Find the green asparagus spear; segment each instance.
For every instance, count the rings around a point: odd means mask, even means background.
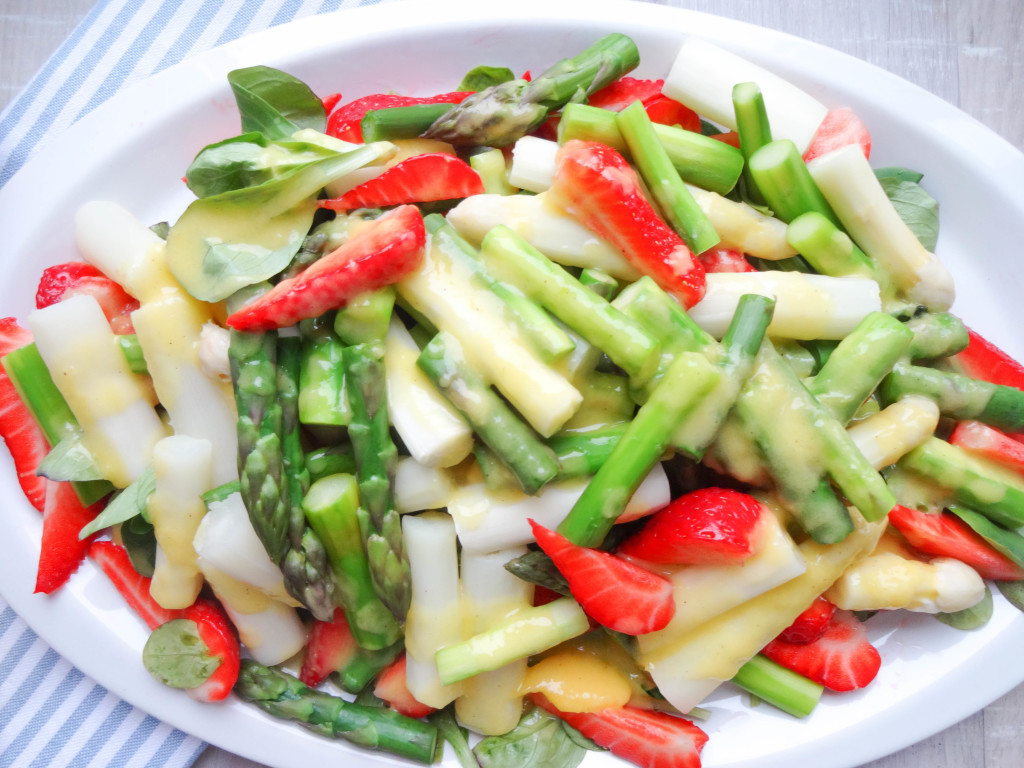
[[[1012,529],[1024,527],[1024,485],[1018,477],[994,464],[972,456],[962,449],[934,436],[908,453],[899,461],[898,466],[923,476],[939,487],[947,489],[957,502],[982,514],[999,524]]]
[[[349,407],[344,392],[344,371],[342,361],[343,344],[333,330],[334,316],[329,314],[321,317],[302,321],[299,325],[302,342],[303,361],[300,373],[299,417],[302,424],[313,424],[343,426],[348,424],[350,417]]]
[[[2,359],[3,368],[51,447],[56,445],[66,438],[72,438],[81,431],[77,420],[53,380],[34,342],[6,354]],[[73,481],[73,486],[80,501],[87,506],[106,496],[113,490],[113,486],[106,480]]]
[[[318,618],[328,620],[333,616],[335,605],[335,578],[320,536],[308,526],[303,506],[303,500],[310,482],[300,438],[299,415],[299,374],[302,363],[301,341],[297,336],[279,338],[278,343],[277,370],[277,400],[281,407],[281,438],[283,494],[287,509],[289,546],[280,564],[287,590]]]
[[[906,353],[911,361],[930,360],[954,355],[967,347],[969,340],[967,328],[959,318],[947,312],[922,312],[906,321],[906,326],[915,334]]]
[[[467,364],[458,341],[448,333],[441,332],[423,350],[418,361],[419,366],[468,421],[484,443],[513,471],[526,493],[534,493],[557,475],[558,463],[554,455],[533,431]]]
[[[564,59],[530,81],[512,80],[485,89],[469,97],[440,117],[422,136],[461,146],[485,146],[500,147],[509,145],[541,124],[551,111],[559,109],[571,100],[578,101],[632,70],[639,63],[639,55],[634,42],[622,34],[611,34],[602,38],[575,57]]]
[[[523,288],[523,284],[514,280],[510,276],[491,269],[492,264],[485,262],[480,253],[468,242],[441,216],[433,214],[425,217],[424,223],[434,242],[434,246],[443,249],[448,256],[471,268],[475,281],[487,288],[501,300],[501,306],[509,322],[517,327],[524,336],[529,339],[536,352],[548,363],[564,357],[574,349],[574,343],[568,335]]]
[[[358,515],[359,495],[357,481],[349,474],[339,474],[320,479],[311,486],[303,501],[302,507],[310,524],[323,543],[337,582],[340,600],[353,635],[360,646],[370,650],[379,650],[391,646],[401,638],[401,628],[393,615],[377,596],[366,555],[363,549]]]
[[[481,255],[489,271],[500,279],[515,285],[595,346],[602,350],[641,385],[656,371],[658,359],[658,344],[643,327],[584,286],[561,267],[550,260],[509,228],[501,224],[488,232],[482,243]]]
[[[277,401],[276,360],[277,345],[276,333],[246,333],[232,330],[229,351],[232,378],[239,420],[237,427],[241,494],[254,529],[274,563],[281,563],[288,549],[288,507],[282,494],[283,476],[283,459],[281,441],[281,407]]]
[[[818,702],[824,690],[823,686],[772,661],[762,654],[758,654],[743,665],[732,679],[733,683],[795,717],[804,717],[809,715]]]
[[[687,188],[657,137],[651,121],[641,102],[634,102],[617,114],[616,122],[629,147],[631,155],[660,210],[674,231],[681,236],[694,253],[701,253],[720,243],[720,238],[701,208]]]
[[[360,344],[345,348],[343,356],[352,413],[349,434],[354,448],[357,466],[360,496],[359,519],[364,545],[375,587],[382,600],[398,618],[403,619],[408,609],[410,594],[410,578],[408,561],[404,546],[399,515],[393,504],[393,481],[397,451],[390,434],[383,363],[374,353],[372,345]]]
[[[428,764],[433,761],[437,740],[437,729],[433,725],[404,716],[390,709],[359,705],[308,687],[295,678],[279,670],[246,659],[241,662],[241,670],[233,692],[242,699],[255,704],[274,717],[296,721],[318,734],[332,738],[343,738],[365,748],[385,751]]]
[[[558,531],[576,544],[591,547],[599,545],[623,511],[636,489],[662,456],[675,429],[684,418],[695,411],[720,378],[720,373],[699,354],[681,353],[675,359],[614,448],[610,457],[598,471],[563,522],[558,526]]]
[[[959,374],[922,366],[916,366],[901,362],[896,365],[882,383],[880,393],[885,402],[894,402],[904,395],[917,394],[932,398],[937,404],[942,415],[957,419],[974,419],[1007,432],[1024,432],[1024,392],[1013,387],[995,384]]]
[[[668,155],[671,162],[685,182],[722,195],[728,194],[735,186],[744,164],[742,153],[734,147],[706,136],[674,126],[654,124],[654,133]],[[628,156],[629,148],[617,125],[615,112],[582,104],[569,104],[563,109],[559,122],[558,134],[559,144],[573,139],[590,140],[607,145]]]
[[[439,103],[435,104],[420,104],[368,111],[361,120],[361,129],[364,143],[401,139],[410,139],[418,137],[425,131],[439,118],[455,105],[451,103]]]
[[[903,355],[911,341],[914,332],[894,318],[881,312],[875,312],[866,316],[851,333],[838,344],[813,380],[808,385],[811,394],[843,424],[849,422],[860,405],[876,388],[882,379]]]
[[[745,82],[734,84],[732,92],[732,99],[736,122],[736,129],[739,139],[740,149],[746,162],[759,149],[773,140],[762,93],[756,82]],[[763,204],[765,202],[747,168],[743,171],[747,194],[754,202]]]

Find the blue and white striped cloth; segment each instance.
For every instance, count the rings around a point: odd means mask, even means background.
[[[99,0],[70,36],[0,116],[0,186],[4,185],[47,142],[123,88],[196,54],[248,34],[306,16],[379,3],[388,0]],[[203,743],[126,704],[83,675],[44,643],[0,597],[0,768],[72,767],[77,768],[177,768],[191,765],[205,747]]]

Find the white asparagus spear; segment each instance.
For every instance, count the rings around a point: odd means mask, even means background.
[[[474,635],[500,625],[517,611],[530,606],[534,590],[533,585],[514,576],[504,566],[506,562],[527,553],[525,547],[485,554],[463,552],[461,564],[462,610],[468,634]],[[527,668],[527,659],[523,657],[493,671],[483,672],[463,681],[463,693],[455,702],[457,717],[462,724],[484,735],[499,735],[509,732],[518,722],[522,714],[523,697],[519,690]]]
[[[711,273],[707,275],[705,296],[688,311],[694,321],[710,334],[720,339],[726,331],[742,295],[752,293],[776,298],[776,307],[767,332],[770,336],[798,339],[840,339],[848,335],[867,314],[880,309],[881,303],[878,284],[871,279],[855,277],[834,277],[796,272],[767,271],[746,273]]]
[[[409,690],[418,701],[437,708],[444,707],[459,696],[463,688],[458,684],[443,685],[440,681],[434,655],[437,650],[462,641],[458,560],[454,523],[446,513],[429,512],[420,515],[403,517],[402,526],[412,580],[411,604],[407,615],[405,640],[407,655],[406,680]]]
[[[421,464],[434,467],[446,467],[456,464],[468,456],[473,446],[473,433],[468,424],[419,368],[416,362],[420,351],[409,332],[398,318],[392,318],[385,340],[385,368],[388,408],[390,420],[410,453]]]
[[[192,540],[206,511],[201,495],[213,487],[212,447],[209,441],[181,435],[173,435],[164,438],[154,446],[153,459],[155,489],[146,502],[158,545],[154,571],[150,586],[150,595],[164,608],[173,609],[189,607],[201,591],[203,581]]]
[[[945,311],[953,304],[955,292],[952,276],[938,258],[924,247],[900,216],[887,196],[869,163],[860,148],[851,145],[820,156],[808,163],[808,170],[823,195],[854,241],[893,278],[894,283],[908,298],[925,306],[931,311]]]
[[[548,528],[555,529],[568,514],[586,486],[586,481],[567,481],[548,484],[536,495],[508,492],[497,495],[489,494],[482,484],[464,485],[453,494],[447,507],[454,520],[463,550],[476,553],[488,553],[526,544],[535,541],[529,523],[529,518]],[[648,475],[637,489],[619,520],[625,522],[650,513],[667,504],[671,498],[667,476],[659,463]]]
[[[102,310],[93,296],[79,295],[31,313],[28,319],[37,347],[54,381],[82,428],[82,440],[100,469],[101,474],[118,487],[125,487],[140,476],[150,462],[154,446],[167,432],[153,407],[151,391],[142,378],[131,372]]]
[[[221,601],[237,629],[243,642],[258,662],[271,665],[282,663],[296,654],[306,644],[306,630],[295,609],[297,603],[287,595],[280,570],[270,559],[252,528],[240,494],[234,493],[222,501],[211,503],[208,512],[198,527],[193,542],[199,566],[205,578]]]
[[[755,82],[762,92],[773,137],[791,139],[803,153],[827,113],[826,107],[804,91],[783,78],[738,55],[697,37],[687,37],[681,45],[662,89],[664,94],[688,106],[704,116],[731,129],[737,128],[731,90],[738,83]]]

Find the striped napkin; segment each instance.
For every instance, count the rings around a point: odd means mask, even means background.
[[[137,82],[190,56],[251,33],[306,16],[389,1],[385,0],[100,0],[70,36],[0,116],[0,186],[4,185],[47,142],[127,85]],[[191,765],[206,745],[125,703],[83,675],[40,640],[0,596],[0,768],[71,767],[177,768]]]

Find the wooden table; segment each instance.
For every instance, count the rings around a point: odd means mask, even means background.
[[[1024,24],[1024,4],[1017,0],[846,0],[824,3],[790,0],[760,3],[747,0],[672,0],[658,3],[710,12],[791,33],[833,47],[875,64],[921,86],[980,120],[1024,151],[1024,59],[1017,37]],[[1020,768],[1024,763],[1024,685],[968,719],[931,738],[872,764],[868,768]],[[0,0],[0,109],[8,103],[93,5],[93,0]],[[212,747],[197,760],[196,768],[250,768],[259,765]]]

